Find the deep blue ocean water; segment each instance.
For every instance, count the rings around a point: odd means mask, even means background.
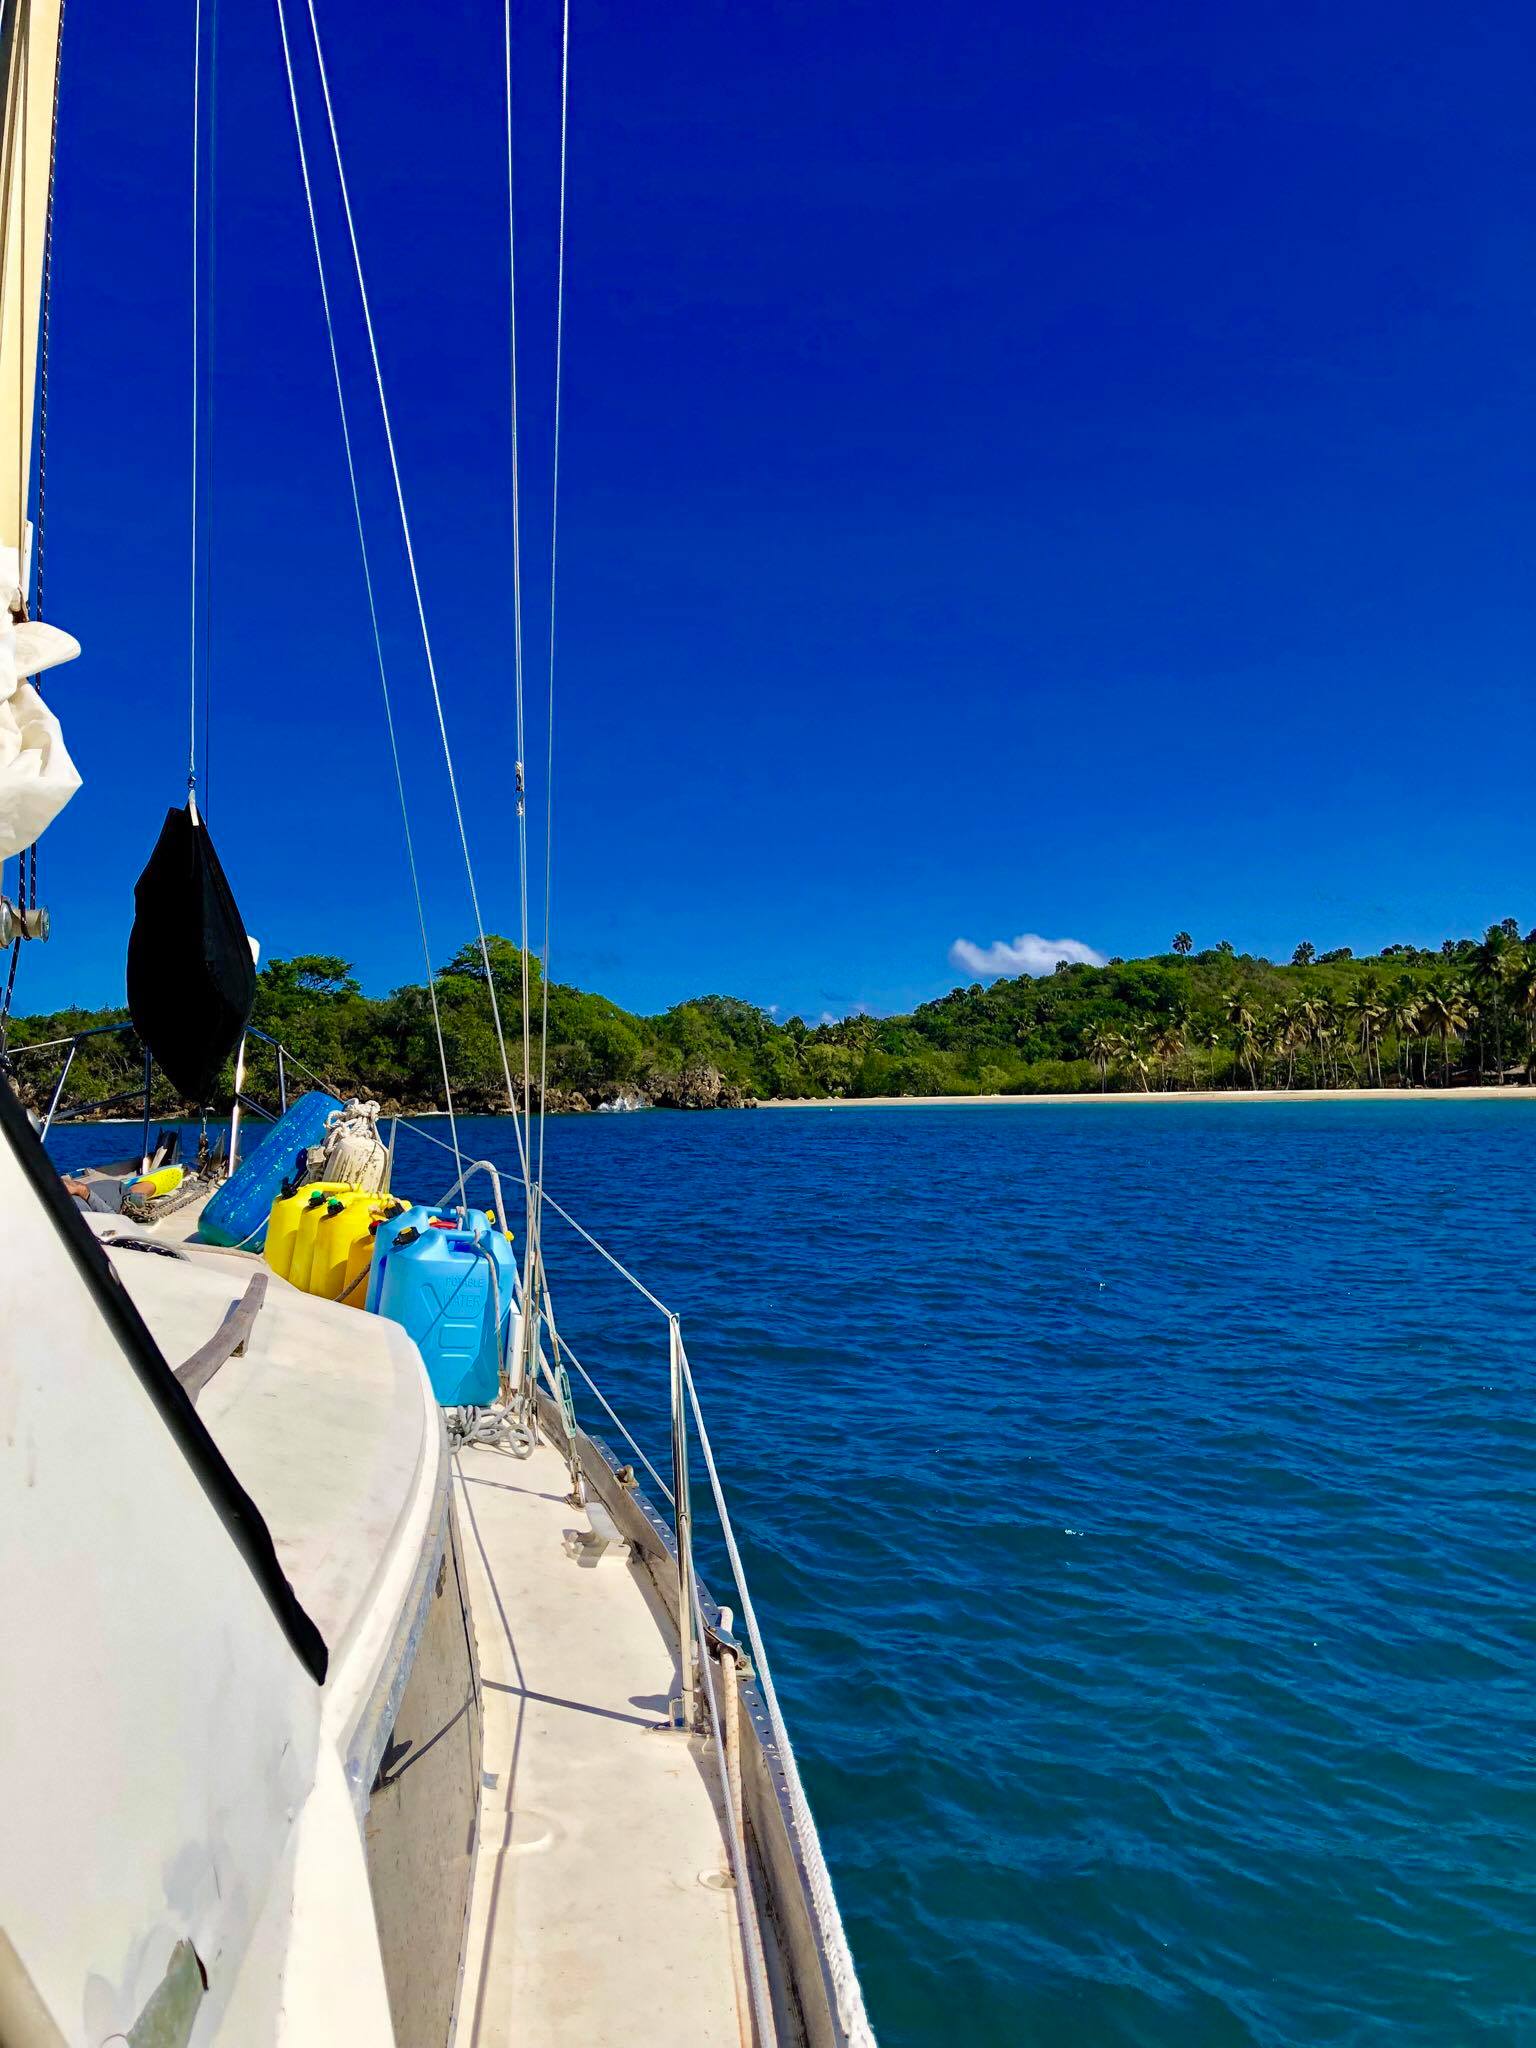
[[[1019,2048],[1536,2044],[1536,1269],[1536,1104],[1419,1102],[1027,1105],[551,1119],[547,1185],[681,1314],[791,1726],[883,2048]],[[659,1463],[665,1446],[666,1326],[552,1219],[547,1254],[563,1331]],[[446,1155],[402,1133],[395,1185],[435,1199],[447,1184]],[[475,1150],[514,1163],[510,1125],[488,1120],[465,1132]],[[58,1134],[61,1160],[103,1153],[101,1128]]]

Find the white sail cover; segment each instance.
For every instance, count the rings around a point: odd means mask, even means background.
[[[17,629],[8,623],[0,628],[0,861],[11,857],[38,839],[79,788],[82,781],[65,745],[59,721],[32,683],[17,673]],[[19,658],[35,658],[36,650],[27,649]],[[20,629],[36,634],[37,627]]]

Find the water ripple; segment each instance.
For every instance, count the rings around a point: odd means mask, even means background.
[[[682,1313],[800,1752],[883,2048],[1082,2048],[1436,2048],[1536,2042],[1536,1787],[1531,1613],[1536,1605],[1535,1181],[1529,1105],[1160,1105],[1156,1114],[1092,1107],[562,1119],[549,1128],[550,1186]],[[653,1453],[664,1443],[665,1329],[587,1255],[556,1237],[549,1252],[564,1328]],[[403,1137],[399,1171],[435,1193],[441,1165]],[[483,1124],[473,1147],[511,1163],[507,1126]]]

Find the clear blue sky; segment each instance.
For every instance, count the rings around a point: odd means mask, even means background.
[[[1125,955],[1165,947],[1174,929],[1287,957],[1294,943],[1434,942],[1509,913],[1536,923],[1530,814],[1536,158],[1528,11],[1511,6],[960,7],[574,3],[554,971],[644,1010],[713,989],[808,1013],[905,1006],[956,981],[948,949],[1037,932]],[[272,952],[341,951],[378,991],[421,974],[272,7],[224,4],[220,32],[211,824],[250,927]],[[119,997],[132,881],[184,779],[187,609],[189,7],[71,9],[63,86],[50,449],[50,613],[87,643],[52,688],[87,785],[44,843],[56,941],[31,951],[19,1007]],[[515,932],[499,7],[318,0],[489,923]],[[521,7],[517,59],[530,685],[542,694],[558,30],[556,0]],[[437,959],[472,931],[334,208],[325,214],[358,418]]]

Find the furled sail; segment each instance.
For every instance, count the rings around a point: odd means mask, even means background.
[[[15,627],[8,612],[0,611],[0,862],[35,842],[80,786],[81,778],[66,748],[58,720],[27,676],[45,665],[36,658],[50,649],[47,642],[39,646],[37,637],[45,634],[78,652],[78,645],[65,635],[33,623]]]
[[[81,786],[54,713],[27,679],[80,653],[72,636],[26,617],[34,533],[27,515],[31,472],[38,347],[48,215],[61,0],[5,0],[0,7],[0,95],[4,104],[0,131],[0,861],[34,841]]]
[[[166,1077],[188,1099],[201,1105],[211,1100],[219,1073],[240,1040],[253,1006],[256,987],[254,961],[242,919],[204,823],[190,806],[168,811],[159,839],[135,888],[135,918],[128,949],[127,988],[130,1015],[142,1041]]]

